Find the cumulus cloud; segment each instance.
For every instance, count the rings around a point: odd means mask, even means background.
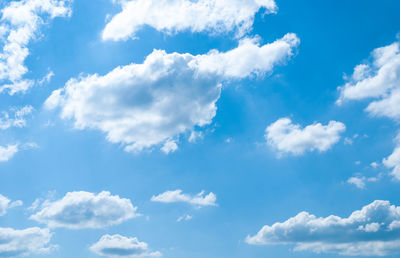
[[[25,127],[26,125],[26,121],[25,117],[30,114],[31,114],[33,110],[32,106],[28,105],[21,108],[15,108],[11,109],[12,114],[14,115],[10,115],[10,113],[5,111],[1,112],[2,116],[1,118],[0,116],[0,130],[4,130],[8,129],[12,127]]]
[[[386,158],[383,159],[382,163],[388,168],[392,169],[391,175],[392,175],[394,179],[399,180],[400,180],[400,144],[399,146],[395,148],[392,154]]]
[[[211,192],[207,195],[203,195],[206,193],[202,191],[196,195],[192,196],[187,194],[183,194],[181,190],[176,190],[174,191],[167,191],[163,193],[156,196],[152,196],[151,201],[156,202],[170,203],[181,202],[187,203],[198,206],[216,206],[216,199],[217,199],[215,194]]]
[[[36,254],[43,254],[48,253],[56,247],[53,245],[49,245],[52,235],[49,229],[41,229],[36,227],[34,228],[29,228],[22,230],[17,230],[10,228],[0,228],[0,257],[19,257],[27,255]]]
[[[112,258],[124,257],[128,258],[151,257],[160,257],[162,253],[158,252],[153,252],[149,250],[147,243],[141,242],[136,238],[130,238],[122,236],[117,234],[118,235],[105,235],[101,237],[99,241],[91,246],[90,249],[93,252],[101,256],[104,256]]]
[[[62,199],[55,201],[46,200],[41,205],[40,210],[29,218],[41,223],[47,224],[48,227],[53,228],[61,227],[73,229],[92,228],[101,228],[122,223],[127,220],[139,216],[136,212],[137,208],[133,206],[129,199],[121,198],[116,195],[112,195],[108,192],[104,191],[98,194],[80,191],[81,192],[68,192]]]
[[[380,256],[396,254],[400,253],[400,207],[392,205],[387,201],[378,200],[354,212],[347,219],[332,215],[325,218],[321,217],[319,218],[306,212],[302,212],[282,223],[276,223],[271,226],[264,226],[256,235],[247,237],[246,242],[250,244],[266,245],[285,244],[295,244],[294,251],[309,251],[317,253],[332,253],[351,256]]]
[[[17,144],[13,145],[9,145],[6,147],[4,147],[0,146],[0,162],[5,162],[9,160],[19,151],[18,146]]]
[[[22,204],[22,201],[18,200],[19,201],[12,202],[6,197],[0,194],[0,216],[4,216],[7,213],[8,209],[23,205]]]
[[[156,1],[138,0],[120,0],[115,2],[121,5],[122,11],[113,17],[106,26],[103,32],[103,40],[125,40],[129,38],[135,38],[137,32],[145,26],[149,26],[155,29],[169,34],[183,31],[200,32],[205,31],[214,34],[235,31],[238,36],[242,36],[251,29],[255,14],[261,9],[266,13],[275,13],[277,10],[277,6],[274,0],[200,0],[196,1],[186,0],[160,0]]]
[[[0,10],[1,15],[0,24],[0,48],[2,48],[0,55],[0,92],[7,91],[11,95],[20,92],[24,92],[34,85],[33,80],[23,78],[28,70],[24,63],[29,54],[28,46],[32,39],[35,39],[41,26],[50,20],[56,17],[65,17],[70,15],[71,11],[69,5],[72,0],[22,0],[20,1],[10,1],[4,8]]]
[[[385,116],[394,119],[400,119],[400,46],[400,42],[395,42],[390,45],[375,49],[371,55],[372,61],[370,62],[357,65],[354,69],[353,75],[346,80],[348,80],[345,85],[339,87],[340,93],[339,104],[347,100],[355,100],[370,99],[371,101],[366,110],[371,114],[377,116]]]
[[[281,118],[266,128],[265,139],[269,145],[277,149],[281,153],[290,153],[294,155],[299,155],[303,154],[307,151],[312,151],[317,150],[321,152],[326,151],[339,141],[341,133],[345,131],[346,127],[342,122],[330,121],[327,125],[323,125],[320,123],[315,123],[304,128],[297,124],[293,124],[290,118]]]
[[[215,50],[203,55],[197,55],[173,53],[169,54],[161,50],[154,50],[145,60],[143,64],[132,64],[117,68],[103,76],[96,74],[69,80],[64,88],[54,91],[46,101],[45,106],[50,109],[61,107],[61,117],[73,119],[77,129],[98,129],[107,134],[107,138],[110,142],[123,144],[126,151],[136,152],[155,146],[164,146],[163,151],[169,152],[177,149],[176,143],[177,139],[181,134],[193,132],[196,128],[205,126],[211,123],[216,113],[216,103],[220,96],[222,83],[257,75],[261,76],[271,71],[275,65],[284,63],[293,53],[300,41],[295,34],[288,34],[272,43],[261,46],[256,39],[243,39],[237,48],[224,53]]]
[[[361,189],[365,189],[368,182],[375,182],[379,181],[382,177],[382,175],[381,173],[377,175],[379,176],[373,177],[366,177],[361,175],[357,175],[349,178],[347,181],[347,183],[355,185],[357,188]]]

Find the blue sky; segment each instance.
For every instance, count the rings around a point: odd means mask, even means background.
[[[400,25],[398,18],[400,3],[394,0],[336,1],[234,0],[230,1],[190,0],[99,0],[95,2],[80,0],[5,0],[0,6],[0,257],[163,257],[167,258],[318,257],[397,257],[400,252],[400,141],[398,122],[400,118]]]

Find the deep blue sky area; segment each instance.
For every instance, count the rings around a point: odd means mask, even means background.
[[[17,144],[20,151],[0,164],[0,194],[13,201],[21,200],[23,205],[12,207],[2,216],[0,203],[0,227],[18,230],[35,227],[48,228],[53,233],[49,245],[59,246],[45,254],[33,250],[23,251],[29,257],[100,257],[90,247],[104,235],[120,235],[146,242],[152,252],[158,251],[166,258],[310,258],[353,257],[346,253],[336,251],[294,250],[300,244],[319,242],[323,245],[339,243],[358,244],[360,228],[342,229],[338,225],[324,230],[339,230],[336,237],[327,241],[322,234],[315,236],[302,230],[292,239],[281,236],[278,231],[270,234],[277,242],[254,245],[246,242],[246,237],[255,235],[263,226],[285,221],[304,211],[319,217],[333,215],[344,218],[377,200],[384,200],[397,207],[400,203],[399,180],[390,174],[395,169],[381,162],[397,148],[395,139],[399,129],[398,118],[374,116],[364,110],[372,100],[368,98],[346,101],[341,105],[336,104],[342,91],[337,87],[345,85],[357,64],[374,62],[370,54],[374,49],[398,42],[400,33],[400,2],[395,0],[309,0],[305,1],[275,0],[279,10],[274,14],[263,14],[263,7],[254,14],[254,23],[243,37],[258,38],[260,46],[272,43],[288,33],[295,33],[301,42],[292,49],[293,55],[278,62],[270,69],[240,78],[223,78],[220,96],[216,101],[216,112],[208,124],[193,126],[202,136],[194,142],[188,141],[192,128],[170,136],[179,148],[167,154],[160,150],[166,139],[136,152],[125,152],[126,142],[108,140],[106,131],[93,124],[77,129],[74,116],[65,118],[61,116],[63,105],[50,111],[44,104],[53,91],[64,87],[71,78],[78,80],[94,74],[104,76],[117,67],[141,63],[156,49],[178,54],[205,55],[214,49],[222,53],[238,48],[240,39],[236,33],[237,28],[220,33],[209,31],[194,32],[189,29],[169,33],[145,24],[135,34],[136,39],[102,40],[103,29],[122,9],[118,1],[104,0],[75,0],[67,3],[71,11],[70,17],[44,18],[27,47],[29,54],[23,64],[28,69],[22,78],[34,80],[36,84],[26,91],[11,95],[6,91],[0,92],[0,111],[11,113],[13,109],[29,105],[34,108],[25,118],[26,126],[0,129],[0,147]],[[106,226],[79,228],[58,227],[31,218],[49,203],[59,201],[68,193],[77,191],[97,194],[103,191],[130,200],[139,216]],[[319,123],[325,126],[332,120],[343,123],[346,127],[324,151],[318,142],[314,147],[304,142],[305,151],[299,154],[279,148],[265,138],[266,128],[282,118],[288,118],[301,128]],[[187,201],[165,203],[152,201],[152,196],[179,189],[190,197],[202,191],[215,194],[217,200],[211,205],[195,205]],[[381,225],[381,230],[361,241],[388,241],[384,228],[386,220]],[[74,214],[74,207],[67,207],[52,219]],[[108,97],[120,82],[111,82],[109,91],[93,90]],[[51,70],[54,74],[50,81],[41,85],[36,83]],[[400,248],[388,249],[384,250],[387,257],[398,257]],[[96,105],[85,102],[76,112],[85,112]],[[364,187],[359,187],[348,180],[353,177],[364,180]],[[397,62],[396,87],[400,88],[400,62]],[[40,199],[43,205],[35,210],[29,208],[36,199]],[[81,204],[77,212],[91,212],[88,204]],[[127,106],[109,114],[124,116]],[[400,241],[398,228],[389,241]],[[233,64],[245,62],[246,54],[242,54]],[[2,78],[0,70],[0,86],[9,83],[7,77]],[[4,9],[15,1],[6,0],[0,7]],[[106,257],[147,257],[149,256],[110,255]],[[99,112],[110,111],[98,101]],[[177,221],[178,217],[190,215],[192,219]],[[6,248],[0,240],[0,257]],[[17,2],[28,4],[35,0],[22,0]],[[90,120],[97,113],[85,113]],[[2,48],[9,41],[2,37]],[[366,251],[355,254],[366,258]],[[349,234],[354,240],[349,239],[339,234]],[[0,24],[8,24],[3,16]],[[173,87],[173,80],[164,87]],[[377,168],[371,166],[371,162],[377,162]],[[190,79],[185,87],[192,87]],[[0,54],[0,64],[5,63]],[[181,105],[178,110],[189,108]],[[140,0],[124,0],[131,3]],[[375,252],[370,257],[379,257]],[[12,29],[17,25],[6,25]]]

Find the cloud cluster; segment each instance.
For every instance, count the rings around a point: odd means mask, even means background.
[[[182,202],[197,206],[217,206],[216,201],[217,199],[215,194],[211,192],[207,195],[204,196],[205,192],[203,191],[194,196],[182,193],[182,190],[177,190],[173,191],[167,191],[163,193],[156,196],[152,196],[151,201],[156,202],[169,203]]]
[[[72,0],[23,0],[19,1],[10,1],[4,8],[0,10],[1,15],[0,24],[0,51],[0,93],[7,90],[10,95],[20,92],[26,92],[35,82],[29,79],[24,79],[23,76],[29,71],[24,64],[25,60],[29,54],[28,44],[36,37],[40,27],[48,20],[57,17],[65,17],[70,15],[71,11],[69,4]]]
[[[134,207],[129,199],[121,198],[116,195],[112,195],[108,192],[104,191],[98,194],[80,191],[81,192],[69,192],[61,199],[54,202],[47,200],[42,203],[40,209],[29,218],[41,223],[47,224],[48,227],[53,228],[61,227],[73,229],[94,228],[101,228],[113,225],[119,224],[138,215],[136,212],[137,207]]]
[[[26,116],[32,113],[33,109],[33,107],[29,105],[18,109],[15,108],[11,110],[13,112],[13,116],[11,118],[9,112],[5,112],[5,111],[1,112],[2,116],[1,118],[0,116],[0,130],[4,130],[8,129],[12,127],[25,127],[26,125],[26,121],[25,116]]]
[[[120,0],[115,2],[121,5],[122,11],[113,17],[104,29],[102,36],[104,40],[125,40],[129,38],[135,38],[136,33],[145,26],[149,26],[159,31],[170,33],[174,33],[183,31],[200,32],[205,31],[213,34],[236,31],[237,36],[241,36],[251,29],[255,14],[261,9],[265,10],[265,13],[275,13],[277,10],[277,6],[274,0],[200,0],[196,1],[186,0],[160,0],[156,1],[138,0]]]
[[[345,131],[346,127],[342,122],[330,121],[327,125],[323,125],[320,123],[309,125],[304,128],[297,124],[293,124],[290,118],[281,118],[266,128],[265,135],[266,140],[269,145],[277,149],[281,153],[290,153],[294,155],[300,155],[308,151],[312,151],[317,150],[321,152],[326,151],[339,141],[341,133]]]
[[[8,198],[0,194],[0,216],[4,216],[6,214],[8,209],[23,205],[22,204],[22,201],[18,200],[18,201],[11,202]]]
[[[262,46],[254,39],[243,39],[237,48],[224,53],[213,50],[207,54],[194,56],[190,54],[168,53],[161,50],[154,50],[145,60],[143,64],[132,64],[117,68],[103,76],[96,74],[69,80],[64,88],[54,91],[46,101],[45,106],[50,109],[61,107],[61,118],[73,118],[75,122],[75,127],[81,129],[88,128],[101,130],[107,134],[107,139],[114,143],[122,143],[127,151],[138,151],[155,146],[160,145],[166,153],[177,150],[176,141],[180,134],[194,131],[196,127],[201,127],[210,124],[217,111],[216,103],[220,96],[221,88],[221,83],[235,79],[239,79],[254,75],[262,75],[272,70],[275,65],[285,62],[293,53],[300,41],[295,34],[287,34],[283,38]]]
[[[100,240],[91,246],[90,249],[93,252],[101,256],[104,256],[112,258],[126,257],[127,258],[152,257],[160,257],[162,253],[158,252],[151,252],[148,247],[147,243],[141,242],[136,238],[130,238],[119,235],[105,235],[100,238]]]
[[[347,100],[360,100],[367,99],[371,100],[365,111],[374,116],[387,117],[397,121],[400,119],[400,42],[395,42],[387,46],[378,48],[373,51],[371,55],[372,61],[368,63],[357,65],[354,69],[353,75],[349,78],[347,83],[339,88],[340,92],[339,104]],[[387,167],[393,169],[392,174],[395,179],[400,180],[400,147],[399,140],[397,140],[398,145],[390,156],[383,160],[383,164]]]
[[[383,201],[377,200],[359,210],[355,211],[347,219],[332,215],[325,218],[319,218],[306,212],[302,212],[282,223],[276,223],[271,226],[265,226],[254,236],[248,236],[245,241],[250,244],[268,245],[277,244],[295,244],[295,251],[309,251],[317,253],[332,253],[353,256],[370,256],[374,255],[379,256],[396,254],[400,253],[400,207],[392,205],[387,201]]]
[[[49,245],[52,235],[48,229],[41,229],[36,227],[34,228],[29,228],[22,230],[17,230],[10,228],[0,228],[0,257],[19,257],[27,255],[36,254],[42,254],[50,252],[56,247],[52,245]]]

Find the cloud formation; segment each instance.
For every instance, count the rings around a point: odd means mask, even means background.
[[[0,194],[0,216],[4,216],[7,213],[8,209],[23,205],[22,204],[22,201],[18,200],[18,201],[11,202],[8,198]]]
[[[121,198],[116,195],[112,195],[108,192],[104,191],[96,195],[92,193],[80,191],[81,192],[68,192],[62,199],[52,202],[54,201],[47,200],[42,203],[39,211],[32,215],[30,219],[46,224],[49,228],[56,228],[61,227],[73,229],[94,228],[102,228],[113,225],[119,224],[127,220],[139,216],[136,212],[137,208],[133,206],[129,199]]]
[[[48,253],[53,250],[56,246],[49,245],[52,235],[48,229],[43,229],[35,227],[36,228],[29,228],[22,230],[17,230],[10,228],[0,228],[0,257],[19,257],[27,255],[36,254],[43,254]]]
[[[0,162],[5,162],[9,160],[19,151],[18,146],[17,144],[13,145],[9,145],[5,147],[0,146]]]
[[[395,180],[399,181],[400,179],[400,135],[398,136],[397,137],[397,146],[394,150],[393,153],[386,158],[384,158],[382,162],[387,168],[392,169],[391,175],[392,175]]]
[[[177,190],[173,191],[167,191],[163,193],[156,196],[152,196],[151,201],[156,202],[169,203],[182,202],[197,206],[217,206],[216,201],[217,199],[215,194],[211,192],[207,195],[204,196],[205,192],[203,191],[194,196],[182,193],[182,190]]]
[[[36,37],[41,26],[49,20],[59,17],[65,17],[70,15],[71,11],[69,5],[72,0],[22,0],[20,1],[10,1],[4,8],[0,10],[1,15],[0,24],[0,51],[0,93],[7,90],[10,95],[20,92],[25,92],[34,85],[34,81],[29,79],[22,78],[29,71],[24,63],[29,54],[28,44]]]
[[[33,109],[33,107],[29,105],[18,109],[16,108],[11,109],[11,112],[13,112],[13,116],[10,116],[10,113],[5,111],[1,112],[2,116],[1,118],[0,116],[0,130],[4,130],[8,129],[12,127],[17,127],[21,128],[26,126],[26,121],[25,116],[26,116],[32,113]]]
[[[302,212],[282,223],[276,223],[271,226],[265,226],[254,236],[248,236],[245,241],[250,244],[264,245],[287,244],[295,244],[294,251],[309,251],[317,253],[332,253],[351,256],[378,256],[391,255],[400,253],[400,207],[392,205],[387,201],[376,200],[363,208],[354,212],[347,218],[343,218],[331,215],[325,218],[321,217],[319,218],[306,212]]]
[[[149,26],[155,29],[169,34],[183,31],[200,32],[205,31],[213,34],[217,34],[235,31],[238,36],[242,36],[251,29],[255,15],[261,8],[266,13],[275,13],[277,10],[277,6],[274,0],[200,0],[196,1],[184,0],[160,0],[156,1],[138,0],[120,0],[115,2],[121,5],[122,11],[113,17],[106,26],[102,34],[103,40],[125,40],[129,38],[135,38],[137,32],[145,26]]]
[[[101,256],[104,256],[112,258],[126,257],[127,258],[152,257],[160,257],[162,253],[158,252],[153,252],[149,250],[147,243],[141,242],[136,238],[130,238],[122,236],[117,234],[118,235],[105,235],[101,237],[99,241],[91,246],[90,249],[93,252]]]
[[[61,117],[74,120],[76,128],[81,129],[89,128],[103,131],[110,142],[123,144],[126,151],[136,152],[156,146],[163,146],[163,152],[175,151],[178,147],[173,144],[181,134],[193,132],[198,127],[202,127],[211,123],[216,113],[216,103],[220,96],[221,88],[221,83],[257,75],[261,76],[272,70],[275,65],[284,63],[293,53],[300,41],[295,34],[288,34],[272,43],[260,46],[256,39],[243,39],[237,48],[224,53],[213,50],[207,54],[194,56],[190,54],[168,53],[161,50],[154,50],[145,60],[143,64],[132,64],[117,68],[103,76],[96,74],[69,80],[64,88],[54,91],[46,101],[45,106],[50,109],[61,108]]]
[[[266,128],[265,134],[265,138],[268,144],[278,150],[280,154],[285,153],[289,153],[295,155],[299,155],[303,154],[307,151],[312,151],[317,150],[320,152],[326,151],[339,141],[341,133],[345,131],[346,127],[343,123],[335,121],[330,121],[327,125],[323,125],[320,123],[315,123],[304,128],[297,124],[293,124],[290,118],[281,118]]]

